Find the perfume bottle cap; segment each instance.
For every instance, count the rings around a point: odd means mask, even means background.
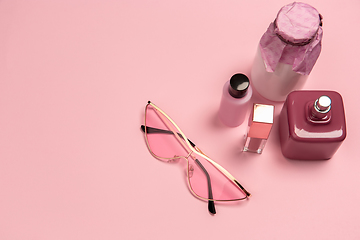
[[[310,108],[312,109],[311,112],[310,120],[313,122],[321,121],[321,123],[325,123],[329,121],[330,121],[331,115],[331,111],[330,113],[331,107],[331,98],[325,95],[323,95],[316,99],[312,107]]]
[[[326,112],[330,111],[331,107],[331,100],[328,96],[324,95],[320,97],[315,101],[315,106],[314,106],[317,111],[322,113],[326,113]]]
[[[241,98],[245,96],[247,92],[248,88],[250,84],[248,77],[246,75],[239,73],[234,75],[233,75],[230,80],[229,92],[231,96],[232,96],[235,98]]]

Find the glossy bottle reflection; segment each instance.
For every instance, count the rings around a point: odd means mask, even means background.
[[[288,95],[280,115],[279,122],[281,148],[284,156],[291,159],[308,160],[321,160],[330,159],[335,153],[346,136],[346,127],[345,116],[342,98],[339,93],[332,91],[294,91]]]

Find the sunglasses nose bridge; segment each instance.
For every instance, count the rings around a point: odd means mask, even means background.
[[[194,152],[190,150],[188,154],[185,158],[188,160],[189,157],[196,158],[192,155],[193,153]]]

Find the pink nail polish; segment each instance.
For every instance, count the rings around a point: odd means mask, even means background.
[[[245,147],[244,145],[243,151],[248,152],[252,152],[261,154],[264,148],[269,135],[273,124],[274,110],[275,109],[273,105],[258,104],[254,104],[251,114],[250,113],[248,132],[246,138]]]
[[[323,160],[330,159],[338,149],[346,137],[346,126],[343,102],[341,95],[334,91],[294,91],[289,94],[285,102],[279,118],[279,126],[281,147],[283,155],[289,159],[308,160]]]

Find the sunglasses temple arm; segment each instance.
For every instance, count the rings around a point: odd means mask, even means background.
[[[219,164],[215,162],[210,159],[211,160],[210,162],[220,171],[231,180],[245,193],[246,197],[247,198],[251,196],[251,195],[237,180],[225,169],[220,165]]]
[[[157,133],[170,134],[174,134],[173,132],[169,130],[165,130],[156,128],[150,127],[147,126],[146,128],[146,132],[150,134],[153,133]],[[195,147],[195,144],[189,139],[187,139],[192,146],[193,147]],[[141,125],[141,128],[144,133],[145,131],[145,126],[143,125]],[[177,133],[179,137],[181,137],[183,139],[182,135],[179,133]]]
[[[249,197],[252,195],[237,181],[238,180],[234,180],[237,185],[241,188],[248,198]]]
[[[208,197],[209,199],[213,199],[212,189],[211,184],[211,180],[209,175],[205,168],[198,159],[195,159],[195,161],[197,164],[201,169],[204,173],[206,177],[207,181],[208,189]],[[213,200],[208,200],[208,209],[210,213],[215,214],[216,214],[215,205]]]

